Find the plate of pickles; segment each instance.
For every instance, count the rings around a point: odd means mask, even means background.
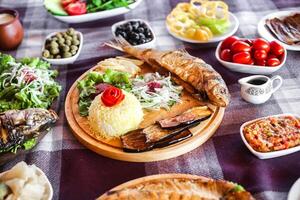
[[[166,26],[169,33],[174,37],[185,42],[194,43],[213,43],[221,41],[230,36],[234,34],[237,30],[239,26],[239,22],[235,15],[229,11],[228,5],[224,2],[220,1],[196,0],[191,0],[190,2],[180,3],[175,7],[167,17],[166,22]]]
[[[42,58],[52,64],[59,65],[71,64],[75,62],[79,55],[81,51],[83,42],[83,36],[81,32],[77,31],[73,28],[69,28],[65,31],[59,32],[55,32],[48,35],[45,40],[42,50]]]

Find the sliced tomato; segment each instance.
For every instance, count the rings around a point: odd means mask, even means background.
[[[118,104],[119,103],[125,98],[125,96],[122,91],[121,89],[111,86],[107,88],[106,88],[102,94],[101,99],[104,105],[108,106],[106,107],[111,107]]]
[[[70,15],[81,15],[86,13],[87,12],[86,7],[86,3],[84,2],[74,2],[76,3],[71,3],[67,6],[65,7],[65,11]]]
[[[61,0],[61,4],[64,8],[70,4],[70,3],[74,3],[78,1],[79,0]]]

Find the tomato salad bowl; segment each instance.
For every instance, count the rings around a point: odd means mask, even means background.
[[[250,151],[250,152],[256,156],[260,159],[266,159],[278,157],[290,154],[295,152],[300,151],[300,145],[297,143],[300,143],[300,116],[293,114],[285,114],[273,115],[252,120],[245,123],[240,127],[240,134],[243,141],[246,146]],[[266,129],[260,127],[258,130],[259,122],[261,125],[264,120],[270,120],[270,121],[274,120],[275,122],[271,123],[274,129],[280,124],[284,126],[286,125],[284,121],[293,122],[294,127],[287,129],[290,133],[285,133],[288,135],[284,135],[276,136],[277,132],[275,130],[275,134],[271,132],[266,132],[265,133]],[[276,121],[278,119],[284,119],[280,120]],[[249,137],[249,133],[252,134]],[[251,140],[248,139],[251,138]]]
[[[247,64],[242,63],[237,63],[232,60],[231,59],[235,59],[233,57],[229,59],[223,58],[227,55],[222,55],[220,54],[224,53],[222,47],[228,38],[221,42],[219,43],[215,52],[216,59],[225,67],[232,71],[251,74],[262,74],[266,75],[271,74],[278,70],[285,64],[287,55],[287,50],[283,47],[281,47],[282,53],[280,57],[279,62],[281,62],[273,66],[262,66],[267,64],[266,63],[262,63],[262,65],[258,65],[260,60],[253,61],[254,56],[255,57],[261,56],[259,48],[257,51],[253,52],[252,50],[253,46],[246,46],[245,44],[245,48],[250,48],[248,49],[241,49],[244,47],[240,47],[246,42],[250,43],[256,40],[260,40],[260,38],[253,40],[252,40],[245,38],[238,38],[239,42],[242,44],[234,45],[234,41],[229,49],[230,48],[236,48],[236,49],[240,48],[241,52],[238,53],[243,54],[250,54],[252,58],[249,59],[251,59],[251,63]],[[275,60],[279,60],[276,58],[272,59],[270,59],[270,61]],[[245,53],[244,51],[249,51],[249,53]],[[237,38],[238,37],[233,36],[233,38]],[[240,59],[241,61],[241,58],[239,58],[236,60]]]

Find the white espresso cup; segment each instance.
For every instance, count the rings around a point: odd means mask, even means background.
[[[251,103],[256,104],[260,104],[265,102],[270,98],[273,93],[281,87],[283,80],[279,75],[275,76],[271,78],[261,75],[255,75],[243,78],[238,81],[241,86],[241,95],[244,100]]]

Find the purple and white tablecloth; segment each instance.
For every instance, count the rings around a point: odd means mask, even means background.
[[[148,175],[166,173],[187,173],[234,181],[242,185],[258,199],[275,200],[284,200],[293,182],[300,177],[300,152],[283,157],[266,160],[260,160],[252,155],[244,145],[239,134],[240,125],[244,122],[259,117],[273,114],[286,113],[300,113],[300,52],[288,52],[287,61],[283,68],[275,73],[282,76],[284,80],[283,86],[278,90],[268,102],[262,105],[252,105],[242,100],[240,96],[240,88],[237,80],[245,75],[229,71],[219,64],[214,55],[215,47],[201,47],[201,45],[191,45],[185,44],[169,35],[165,27],[165,17],[180,0],[144,0],[137,8],[127,14],[103,20],[87,23],[72,25],[84,34],[84,43],[82,51],[75,64],[55,67],[60,71],[59,80],[63,87],[59,113],[60,119],[53,132],[46,136],[32,153],[21,157],[1,168],[1,172],[11,167],[19,161],[24,160],[29,164],[35,164],[45,172],[51,181],[54,191],[54,199],[71,200],[86,200],[93,199],[113,187],[129,180]],[[64,112],[64,101],[67,91],[76,79],[85,71],[102,59],[119,55],[121,53],[101,45],[112,38],[111,25],[118,21],[131,18],[141,18],[149,21],[154,30],[157,37],[157,49],[165,49],[186,48],[192,55],[200,57],[213,66],[224,78],[229,88],[232,98],[230,105],[226,110],[224,118],[221,125],[213,137],[200,147],[191,152],[175,158],[163,161],[146,163],[135,163],[119,161],[103,157],[87,149],[76,140],[69,129]],[[23,42],[16,51],[8,52],[17,57],[30,56],[40,56],[43,41],[47,34],[65,29],[70,26],[54,19],[43,7],[43,0],[0,0],[0,7],[10,7],[18,10],[25,30],[25,36]],[[281,10],[300,10],[300,0],[227,0],[231,11],[239,18],[240,25],[237,35],[241,37],[257,37],[257,23],[264,15]]]

